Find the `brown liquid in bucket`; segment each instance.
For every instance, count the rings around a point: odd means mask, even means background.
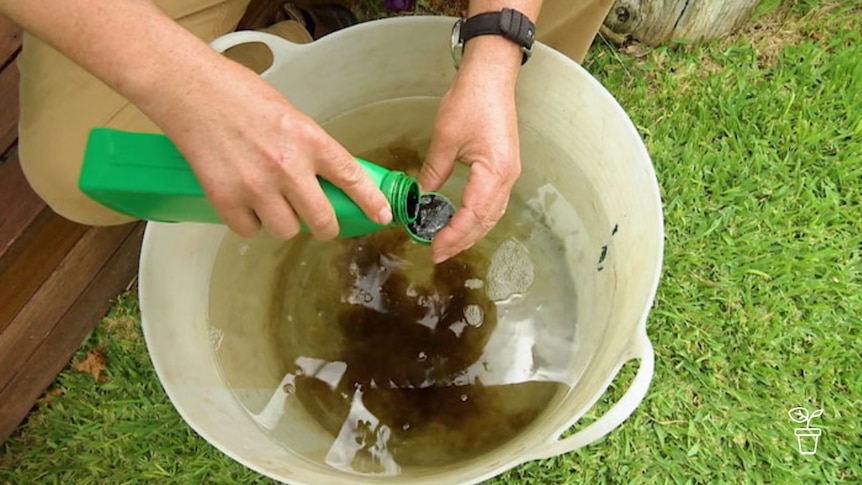
[[[343,372],[336,380],[305,375],[305,370],[295,364],[301,353],[285,352],[285,363],[296,376],[292,391],[315,420],[354,453],[350,466],[361,473],[384,473],[387,467],[374,456],[386,450],[400,467],[446,465],[478,455],[508,441],[538,416],[558,391],[558,383],[534,382],[484,386],[479,378],[471,379],[469,368],[478,362],[497,323],[496,307],[482,289],[469,286],[487,273],[488,260],[477,252],[469,252],[437,266],[427,274],[415,274],[403,262],[408,248],[415,244],[401,231],[387,231],[348,242],[339,262],[317,270],[329,273],[325,295],[339,294],[341,301],[328,309],[334,320],[319,320],[315,326],[292,327],[290,348],[299,351],[313,349],[328,363],[338,363]],[[312,296],[321,306],[288,296],[301,292],[302,281],[290,272],[291,259],[285,259],[279,272],[283,275],[275,289],[272,319],[300,321],[327,303]],[[333,272],[332,268],[350,268],[346,273]]]
[[[560,327],[519,336],[518,332],[574,315],[574,287],[554,257],[554,239],[522,201],[514,200],[498,231],[467,251],[436,267],[430,262],[430,248],[414,243],[402,228],[387,229],[358,238],[320,243],[306,234],[286,243],[262,236],[247,242],[229,234],[224,240],[213,271],[210,316],[213,343],[224,380],[252,417],[286,447],[315,461],[352,473],[406,476],[427,467],[456,466],[510,442],[554,406],[570,389],[569,351],[541,354],[549,348],[571,349],[574,323],[570,320]],[[396,144],[358,156],[414,174],[422,162],[415,148]],[[534,338],[530,370],[504,369],[519,358],[506,345],[527,344]],[[532,258],[522,242],[538,244],[538,252]],[[297,431],[299,426],[318,430],[315,436]],[[289,424],[284,416],[291,413],[304,416]],[[495,334],[510,336],[495,341]]]

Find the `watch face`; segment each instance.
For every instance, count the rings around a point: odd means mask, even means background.
[[[459,67],[463,53],[464,44],[461,38],[461,27],[464,21],[463,19],[458,19],[453,26],[451,36],[451,52],[456,68]]]

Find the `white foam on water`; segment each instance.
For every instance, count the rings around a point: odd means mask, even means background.
[[[514,295],[526,292],[533,283],[535,276],[535,269],[528,250],[519,242],[511,238],[504,241],[493,254],[488,275],[488,285],[487,294],[494,301],[504,301]]]

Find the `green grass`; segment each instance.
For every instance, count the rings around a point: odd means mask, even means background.
[[[622,56],[608,46],[596,46],[585,64],[620,101],[640,129],[655,163],[665,203],[667,242],[664,275],[647,328],[656,349],[656,372],[648,397],[624,425],[587,448],[565,456],[525,464],[493,480],[492,484],[536,483],[830,483],[862,481],[862,326],[862,28],[860,2],[771,1],[765,2],[746,30],[734,38],[702,45],[656,48],[640,58]],[[106,350],[108,380],[97,384],[91,376],[67,369],[52,386],[65,393],[39,406],[0,451],[0,483],[271,483],[230,460],[196,436],[180,418],[161,390],[139,333],[137,298],[127,293],[83,346],[75,360],[95,345]],[[796,405],[825,411],[812,425],[824,429],[816,456],[799,455],[788,410]],[[600,414],[622,391],[637,365],[632,363],[586,422]]]

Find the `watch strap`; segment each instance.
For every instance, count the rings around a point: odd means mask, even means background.
[[[460,41],[462,45],[472,38],[483,35],[501,35],[519,45],[523,51],[522,65],[530,58],[535,40],[536,26],[525,14],[513,9],[506,8],[501,11],[481,13],[467,19],[460,25]]]

